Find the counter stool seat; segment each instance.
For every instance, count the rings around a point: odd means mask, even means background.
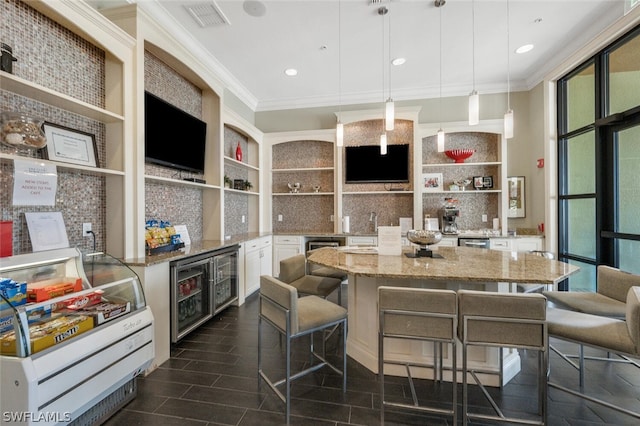
[[[378,342],[378,371],[381,397],[380,414],[381,425],[384,426],[385,407],[399,408],[427,413],[451,416],[453,425],[457,424],[457,369],[456,360],[457,310],[457,294],[451,290],[445,290],[399,287],[379,286],[378,291],[378,305],[379,319]],[[450,408],[443,408],[419,403],[412,377],[411,367],[433,369],[434,382],[443,380],[442,344],[451,344],[452,374],[452,392]],[[404,339],[412,341],[434,342],[433,363],[410,362],[391,358],[385,348],[385,339]],[[385,395],[385,366],[388,364],[400,365],[405,367],[414,404],[388,401]]]
[[[547,405],[548,338],[546,320],[546,297],[537,293],[522,294],[518,293],[504,293],[485,291],[458,290],[459,327],[458,332],[463,345],[463,365],[462,369],[463,383],[463,396],[462,413],[463,425],[467,425],[470,419],[480,421],[496,421],[512,424],[547,425]],[[538,351],[538,408],[537,419],[506,416],[481,382],[477,373],[491,373],[470,368],[468,364],[468,352],[470,346],[525,349]],[[469,411],[468,376],[472,377],[494,410],[494,415]]]
[[[327,267],[321,266],[323,267],[316,267],[311,270],[311,275],[340,279],[341,282],[347,279],[348,275],[347,273],[333,268]]]
[[[285,419],[287,426],[290,421],[291,391],[291,382],[306,375],[326,366],[342,376],[342,392],[346,393],[347,375],[346,337],[347,333],[347,310],[340,306],[316,296],[309,296],[298,298],[298,293],[296,288],[270,276],[263,275],[260,279],[260,296],[258,334],[258,380],[262,379],[285,404]],[[268,323],[285,338],[285,377],[276,381],[270,378],[263,369],[262,362],[262,322]],[[329,330],[342,325],[342,370],[327,361],[324,351],[325,347],[324,340],[322,346],[322,353],[317,353],[314,349],[313,332]],[[304,370],[291,374],[291,355],[292,340],[303,336],[310,336],[310,350],[311,360]],[[278,388],[281,384],[285,386],[284,393]]]
[[[554,291],[542,292],[548,299],[559,307],[585,313],[620,319],[624,319],[626,314],[626,301],[628,289],[634,286],[640,286],[640,275],[631,274],[609,266],[603,265],[597,266],[597,292]]]
[[[578,364],[552,346],[549,348],[579,371],[579,391],[572,389],[549,380],[549,386],[598,404],[640,419],[640,412],[635,412],[602,399],[591,396],[585,393],[585,360],[630,363],[640,368],[640,364],[636,360],[640,355],[640,287],[634,286],[627,291],[625,318],[621,319],[589,314],[564,309],[548,308],[547,320],[549,336],[575,343],[579,345]],[[584,345],[615,354],[620,358],[584,356]]]
[[[338,304],[341,305],[341,279],[327,276],[310,275],[306,273],[306,258],[304,254],[299,254],[280,261],[280,270],[279,279],[283,282],[295,287],[300,294],[318,296],[326,299],[333,291],[338,290]]]

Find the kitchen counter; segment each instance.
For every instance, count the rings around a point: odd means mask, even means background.
[[[388,286],[445,289],[470,289],[482,291],[516,292],[516,283],[535,283],[555,285],[580,269],[576,266],[523,252],[504,251],[455,246],[433,248],[443,258],[410,258],[404,255],[388,256],[379,256],[375,247],[355,247],[321,248],[310,253],[307,260],[312,263],[337,269],[348,273],[348,310],[349,332],[347,338],[347,352],[349,356],[376,374],[378,367],[378,335],[377,288],[383,285]],[[520,358],[517,350],[493,348],[473,347],[469,361],[483,370],[493,372],[493,374],[482,374],[482,381],[488,385],[499,386],[508,383],[520,370]],[[416,343],[408,344],[403,341],[393,341],[388,345],[389,357],[398,361],[411,360],[429,363],[429,358],[433,356],[433,345],[426,343]],[[433,379],[433,369],[426,368],[412,373],[415,377]],[[386,371],[393,375],[404,376],[407,372],[401,367],[390,366]],[[452,366],[452,354],[448,350],[445,356],[445,366]],[[445,380],[451,380],[451,376],[445,374]]]
[[[234,236],[227,240],[205,240],[195,242],[181,249],[175,251],[146,256],[142,258],[135,258],[123,259],[124,263],[131,266],[151,266],[159,263],[179,260],[183,258],[200,254],[225,248],[264,236],[271,235],[271,233],[259,233],[250,233]]]

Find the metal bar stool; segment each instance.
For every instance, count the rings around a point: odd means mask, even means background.
[[[606,358],[585,357],[583,349],[584,345],[614,353],[624,358],[631,357],[636,358],[640,357],[640,287],[634,286],[628,290],[626,300],[626,313],[625,320],[594,315],[562,309],[549,308],[547,320],[550,336],[569,342],[577,343],[580,348],[578,366],[573,362],[558,352],[561,357],[579,371],[579,392],[549,380],[548,385],[578,397],[640,419],[640,414],[603,399],[587,395],[584,388],[584,381],[585,359],[596,360],[610,362],[619,360]],[[638,366],[637,362],[631,361],[634,365]]]
[[[482,291],[458,290],[459,325],[458,332],[463,345],[463,424],[467,425],[470,419],[483,421],[487,420],[518,424],[541,425],[547,424],[547,398],[548,338],[546,320],[546,298],[539,293],[516,294]],[[470,346],[506,347],[538,351],[538,409],[537,418],[529,419],[505,416],[501,409],[482,384],[477,373],[497,374],[495,372],[468,368],[468,351]],[[471,376],[489,402],[496,414],[469,413],[468,396],[468,375]]]
[[[347,361],[346,351],[347,321],[347,311],[343,307],[316,296],[309,296],[298,298],[297,289],[273,277],[265,275],[261,277],[258,334],[258,374],[285,404],[285,415],[286,425],[290,422],[291,382],[305,375],[327,366],[343,377],[342,392],[346,392],[347,377],[346,373]],[[262,325],[263,321],[274,327],[286,341],[286,370],[284,378],[276,381],[271,380],[263,370],[261,353],[262,343]],[[327,361],[324,352],[324,338],[321,355],[314,351],[313,332],[322,331],[342,325],[343,364],[341,370]],[[312,361],[320,361],[292,375],[291,370],[291,350],[292,340],[303,336],[310,336],[310,352]],[[284,395],[277,387],[284,384],[285,388]]]
[[[395,407],[428,413],[452,416],[454,425],[457,421],[456,335],[457,323],[457,296],[454,291],[429,289],[380,286],[378,291],[379,333],[378,358],[379,362],[378,369],[381,399],[380,414],[381,425],[384,425],[385,407]],[[419,404],[410,367],[433,368],[435,381],[436,377],[442,380],[442,343],[452,345],[452,386],[451,409],[446,409]],[[387,338],[421,341],[430,341],[434,343],[434,363],[420,363],[385,359],[384,344]],[[384,370],[385,364],[405,365],[413,400],[413,405],[385,400],[385,380]]]

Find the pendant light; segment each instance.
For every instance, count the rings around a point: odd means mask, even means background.
[[[336,128],[336,145],[341,148],[344,144],[344,127],[341,121],[341,1],[339,0],[338,3],[338,81],[339,89],[338,98],[339,107],[338,118]]]
[[[385,63],[384,54],[384,43],[385,39],[384,34],[384,17],[388,12],[388,8],[383,6],[378,9],[378,13],[382,18],[382,76],[382,83],[383,105],[384,109],[383,113],[383,117],[387,116],[386,115],[386,104],[384,101],[384,68]],[[382,133],[380,137],[380,155],[387,155],[387,139],[385,119],[382,124]]]
[[[507,111],[504,116],[504,136],[507,140],[513,138],[514,130],[514,116],[513,111],[510,106],[510,21],[509,0],[506,0],[507,12]]]
[[[437,152],[444,152],[445,134],[442,128],[442,22],[441,7],[445,5],[445,0],[435,0],[435,6],[439,8],[439,115],[440,127],[437,133]]]
[[[476,1],[472,0],[472,67],[473,85],[473,89],[469,96],[469,125],[477,125],[479,122],[479,97],[478,93],[476,89],[475,80],[475,2]]]
[[[395,114],[395,108],[393,99],[391,97],[391,25],[390,14],[387,22],[389,22],[388,45],[388,66],[389,96],[385,104],[385,129],[388,131],[392,131],[394,128]]]

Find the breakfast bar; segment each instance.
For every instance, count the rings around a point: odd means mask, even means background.
[[[348,247],[330,248],[326,247],[309,252],[308,262],[344,271],[348,274],[348,323],[347,354],[373,372],[378,372],[378,343],[377,288],[382,285],[456,290],[465,289],[505,292],[515,292],[517,283],[542,284],[554,287],[580,268],[566,263],[522,252],[512,252],[464,247],[438,247],[433,250],[442,257],[408,257],[406,252],[400,255],[378,255],[376,247]],[[471,366],[495,373],[484,375],[483,380],[487,385],[499,386],[508,383],[520,370],[520,360],[518,352],[512,349],[474,347],[468,358]],[[399,360],[419,359],[428,361],[433,355],[432,345],[428,344],[398,340],[384,347],[389,350],[387,357]],[[433,372],[430,368],[411,373],[416,377],[433,379]],[[385,369],[391,374],[402,376],[407,374],[402,367]],[[451,366],[452,355],[447,349],[443,355],[445,366]]]

